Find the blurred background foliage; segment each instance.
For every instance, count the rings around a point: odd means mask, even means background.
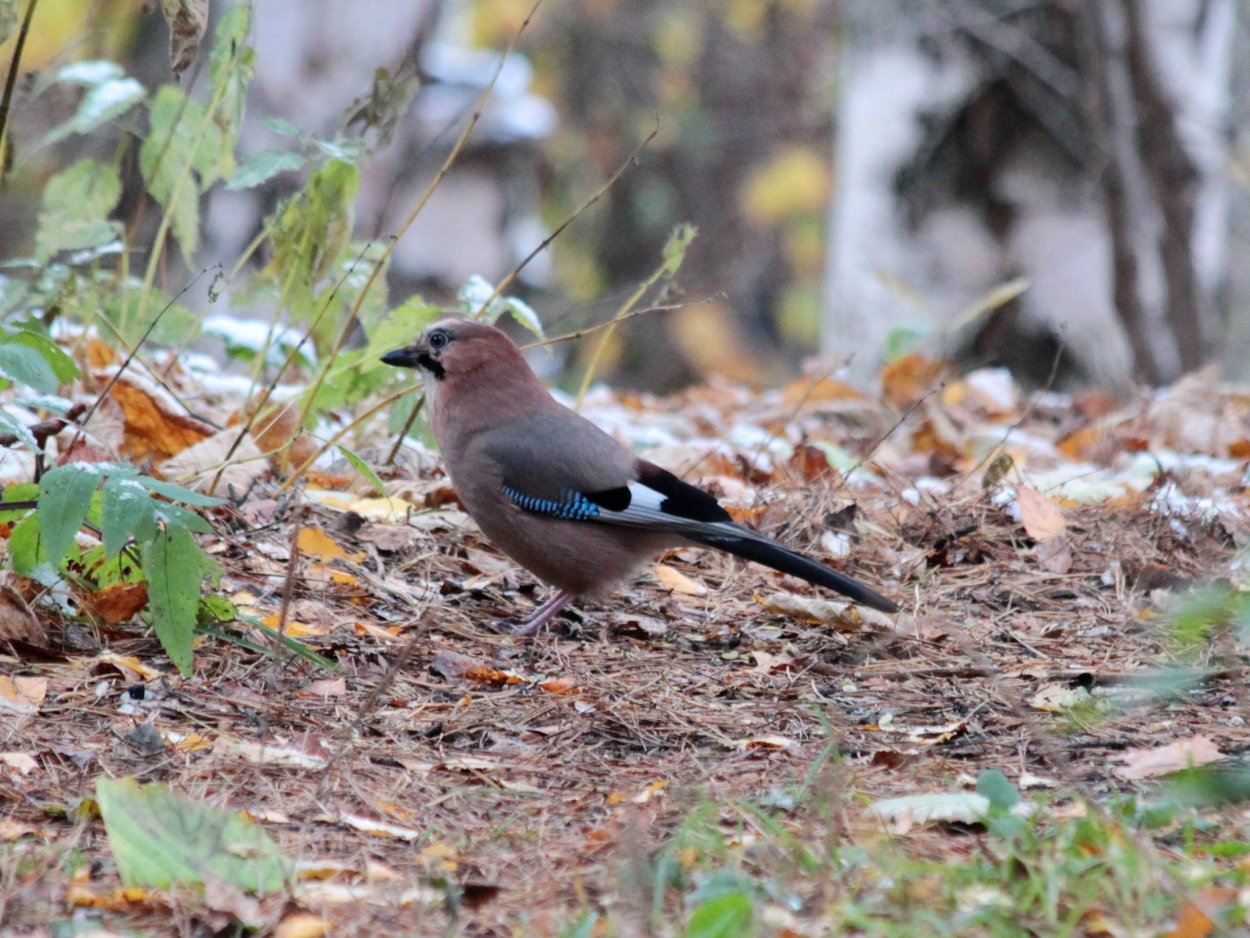
[[[821,0],[592,0],[546,0],[528,25],[518,48],[534,67],[530,91],[555,106],[551,131],[520,140],[484,127],[463,153],[461,180],[491,175],[507,211],[536,216],[519,239],[513,230],[506,250],[469,260],[467,269],[443,270],[404,258],[436,253],[447,230],[469,228],[465,243],[489,246],[500,212],[478,212],[456,176],[445,181],[446,198],[432,200],[390,270],[392,306],[414,291],[450,307],[468,269],[497,281],[654,135],[608,193],[556,240],[550,262],[534,264],[517,289],[538,308],[551,333],[607,320],[656,263],[674,226],[690,221],[699,231],[680,274],[681,290],[661,298],[666,307],[617,332],[599,367],[602,378],[664,391],[720,373],[758,386],[780,379],[817,346],[831,172],[836,22],[834,6]],[[416,199],[405,178],[423,185],[454,139],[454,125],[422,120],[422,97],[445,76],[431,73],[425,48],[448,41],[469,49],[502,49],[513,39],[533,6],[531,0],[433,2],[391,29],[413,31],[401,46],[378,48],[375,61],[355,62],[329,94],[311,80],[301,95],[297,70],[286,87],[269,76],[285,62],[318,59],[311,72],[336,73],[327,55],[360,55],[331,35],[319,36],[323,49],[296,48],[326,2],[296,7],[260,0],[253,37],[258,63],[240,148],[254,151],[268,141],[252,114],[285,117],[307,134],[327,133],[331,121],[343,128],[354,105],[355,127],[374,152],[361,163],[362,197],[356,211],[357,236],[387,234]],[[1,250],[8,257],[29,253],[40,189],[53,172],[94,149],[131,146],[127,133],[74,139],[49,147],[37,141],[74,112],[72,90],[50,86],[45,76],[70,61],[115,60],[150,89],[169,79],[168,35],[163,18],[140,0],[39,0],[22,60],[23,80],[14,101],[16,159],[0,198]],[[170,292],[211,261],[230,263],[292,183],[278,176],[256,206],[243,206],[238,193],[210,192],[202,250],[181,267],[172,255],[161,269]],[[124,177],[126,194],[116,213],[135,224],[137,187]],[[289,30],[266,28],[266,7],[272,19],[295,17]],[[203,73],[193,65],[180,84],[195,88]],[[471,110],[472,96],[463,98],[454,119],[463,121]],[[370,16],[389,17],[383,5],[366,3]],[[13,39],[0,46],[0,64],[12,55]],[[192,291],[187,305],[204,308],[204,295]],[[212,3],[214,23],[228,5]]]

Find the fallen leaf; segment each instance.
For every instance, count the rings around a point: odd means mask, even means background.
[[[919,354],[913,353],[896,359],[883,367],[880,378],[883,396],[889,405],[899,410],[908,407],[938,388],[942,379],[949,370],[946,364],[928,359]]]
[[[28,605],[14,588],[5,584],[0,589],[0,642],[23,642],[34,643],[41,631],[35,618]]]
[[[1028,486],[1020,485],[1016,490],[1020,511],[1022,525],[1028,535],[1038,542],[1059,536],[1066,531],[1066,523],[1062,511],[1045,495]]]
[[[707,594],[708,590],[706,586],[699,582],[694,580],[672,567],[665,564],[656,564],[655,573],[660,583],[661,587],[667,590],[688,595],[703,596]]]
[[[300,912],[288,916],[278,923],[273,932],[273,938],[321,938],[329,932],[329,921],[321,916]]]
[[[21,714],[33,714],[38,711],[46,695],[47,687],[47,679],[38,677],[0,675],[0,710]]]
[[[221,496],[241,496],[250,490],[256,481],[269,472],[269,466],[253,438],[236,427],[227,427],[188,447],[162,463],[160,469],[163,477],[192,489]]]
[[[336,560],[346,560],[352,562],[358,562],[364,558],[363,552],[356,552],[350,555],[321,529],[312,527],[303,527],[297,534],[297,546],[302,554],[325,563],[329,563]]]
[[[108,625],[118,625],[128,622],[144,608],[148,601],[148,588],[145,582],[137,583],[118,583],[95,592],[79,592],[77,597],[82,605],[89,613]]]
[[[408,827],[366,817],[362,815],[350,813],[342,813],[333,818],[334,822],[342,824],[370,835],[392,838],[411,842],[420,839],[427,832],[422,829]]]
[[[778,592],[763,596],[756,594],[754,599],[766,611],[787,616],[798,620],[831,627],[841,632],[857,632],[867,628],[890,631],[892,626],[892,620],[883,613],[848,602],[809,597],[787,592]]]
[[[266,743],[250,740],[235,739],[227,741],[223,750],[234,754],[255,765],[277,766],[318,770],[324,768],[329,764],[328,751],[324,754],[309,751],[305,748],[281,743]]]
[[[27,753],[19,752],[0,752],[0,765],[4,765],[17,774],[24,776],[29,774],[38,768],[38,764],[34,758]]]
[[[314,680],[298,691],[302,696],[323,697],[334,697],[346,695],[347,690],[344,676],[328,679]]]
[[[1118,756],[1119,765],[1113,769],[1115,775],[1123,779],[1132,780],[1162,776],[1193,767],[1225,759],[1226,755],[1220,752],[1215,743],[1206,735],[1196,735],[1188,739],[1149,749],[1143,748],[1128,750]]]
[[[155,387],[150,390],[139,387],[128,378],[123,378],[112,385],[109,396],[121,406],[125,421],[125,433],[121,447],[121,453],[138,464],[151,459],[158,463],[211,436],[214,432],[213,428],[178,411],[178,404],[162,390]]]
[[[1040,566],[1047,571],[1061,575],[1068,573],[1073,565],[1073,558],[1069,539],[1067,535],[1060,535],[1038,541],[1034,548],[1034,554]]]

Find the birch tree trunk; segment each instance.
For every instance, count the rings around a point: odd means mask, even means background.
[[[832,210],[824,328],[826,349],[857,352],[851,366],[865,376],[876,371],[891,330],[919,321],[976,361],[1009,365],[1023,377],[1045,382],[1062,347],[1062,376],[1108,383],[1167,381],[1219,354],[1227,325],[1215,311],[1226,273],[1229,135],[1227,128],[1236,26],[1234,0],[948,0],[923,4],[895,0],[847,0],[848,27],[836,140],[837,195]],[[967,327],[955,328],[958,318],[994,287],[1021,276],[1030,283],[1025,293]]]

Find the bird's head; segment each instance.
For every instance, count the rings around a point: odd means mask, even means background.
[[[511,341],[499,330],[487,325],[456,317],[447,317],[436,322],[425,329],[415,342],[387,353],[380,359],[385,363],[396,367],[418,368],[438,381],[445,380],[449,371],[455,374],[473,370],[480,364],[514,347]]]

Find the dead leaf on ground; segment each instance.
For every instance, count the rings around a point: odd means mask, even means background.
[[[880,378],[883,396],[888,404],[900,410],[910,406],[938,388],[942,379],[949,372],[949,366],[942,362],[934,361],[916,353],[901,356],[883,367]]]
[[[138,464],[150,460],[158,463],[213,435],[213,428],[177,410],[177,404],[158,389],[144,390],[124,378],[113,384],[110,395],[122,408],[125,421],[125,433],[121,447],[122,454]]]
[[[161,464],[160,471],[165,478],[197,491],[210,492],[221,497],[241,496],[269,471],[269,466],[250,434],[243,434],[241,440],[239,427],[228,427],[190,446]]]
[[[667,590],[688,595],[703,596],[708,593],[707,586],[689,577],[672,567],[665,564],[657,564],[654,571],[662,587]]]
[[[0,711],[27,715],[37,713],[47,693],[47,679],[40,677],[0,675]]]
[[[335,560],[346,560],[352,562],[358,562],[366,556],[361,552],[355,552],[350,554],[321,529],[313,527],[303,527],[297,535],[297,544],[301,554],[315,559],[325,563],[329,563]]]
[[[1227,759],[1210,737],[1203,735],[1196,735],[1190,738],[1155,748],[1143,748],[1127,750],[1116,758],[1121,763],[1113,769],[1114,774],[1123,779],[1136,780],[1166,775],[1189,768]]]
[[[148,601],[148,588],[145,582],[137,583],[118,583],[95,592],[81,592],[77,594],[78,600],[87,611],[107,625],[118,625],[128,622],[144,608]]]
[[[0,642],[20,642],[35,643],[41,633],[38,623],[27,604],[16,590],[8,585],[0,586]]]
[[[1027,534],[1038,542],[1057,537],[1066,531],[1066,521],[1060,508],[1046,496],[1035,489],[1021,484],[1016,489],[1022,524]]]
[[[755,601],[768,612],[784,615],[797,620],[831,627],[842,632],[857,632],[867,628],[874,631],[891,630],[893,621],[883,613],[847,602],[809,597],[787,592],[778,592],[763,596],[755,594]]]
[[[491,666],[485,662],[472,657],[449,651],[439,651],[434,657],[430,666],[431,670],[445,677],[466,680],[476,683],[500,686],[504,685],[524,683],[524,679]]]

